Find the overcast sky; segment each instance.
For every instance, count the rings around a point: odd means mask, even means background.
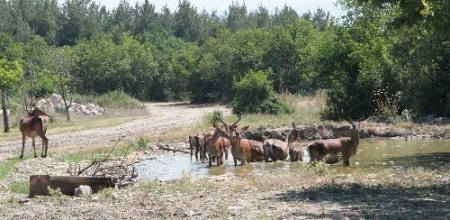
[[[345,15],[340,6],[335,6],[334,3],[337,0],[244,0],[190,0],[188,1],[196,7],[198,12],[202,11],[204,9],[210,12],[215,9],[219,14],[223,14],[223,12],[228,11],[228,6],[233,2],[237,2],[242,5],[245,1],[248,11],[252,11],[258,8],[258,6],[262,4],[264,6],[269,9],[270,13],[274,11],[275,7],[282,8],[285,4],[292,7],[294,9],[300,14],[302,14],[308,11],[314,12],[319,7],[329,12],[335,16]],[[166,4],[172,11],[176,10],[179,2],[179,0],[149,0],[149,2],[155,5],[158,11]],[[121,0],[92,0],[103,5],[109,10],[117,7],[120,1]],[[143,3],[145,0],[127,0],[132,7],[137,2]]]

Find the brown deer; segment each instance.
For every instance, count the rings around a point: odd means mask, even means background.
[[[292,123],[293,130],[292,128],[292,130],[289,134],[287,138],[289,155],[290,159],[292,162],[299,161],[299,160],[302,161],[303,154],[301,145],[298,141],[299,135],[299,131],[297,127],[296,127],[294,123]]]
[[[356,126],[350,119],[349,121],[352,127],[350,131],[352,136],[348,137],[341,137],[336,139],[332,139],[317,141],[310,143],[307,147],[310,153],[312,160],[320,160],[327,159],[326,163],[331,163],[339,161],[338,155],[342,155],[343,166],[349,166],[350,164],[349,159],[356,154],[359,141],[359,129],[360,125]],[[325,157],[329,154],[329,158]]]
[[[250,162],[261,161],[265,160],[264,145],[264,143],[257,141],[251,141],[251,152],[250,150],[251,155]]]
[[[288,144],[285,142],[281,140],[269,138],[263,136],[264,142],[264,149],[265,161],[268,162],[269,158],[274,162],[278,160],[285,160],[288,156]]]
[[[45,135],[48,127],[49,120],[49,116],[42,110],[38,108],[34,108],[28,115],[20,119],[20,130],[22,134],[22,145],[21,154],[19,158],[22,159],[24,154],[25,142],[26,137],[32,137],[32,144],[34,151],[34,157],[37,157],[36,153],[35,144],[35,137],[38,136],[42,139],[42,150],[41,157],[46,157],[48,148],[48,139]]]
[[[241,166],[249,162],[257,161],[261,161],[265,159],[264,150],[264,146],[262,142],[242,138],[242,131],[247,130],[249,126],[246,126],[239,130],[237,130],[237,123],[242,119],[242,115],[237,121],[230,126],[222,120],[221,121],[226,129],[225,135],[227,134],[231,141],[231,153],[232,153],[235,166],[237,166],[237,160],[241,161]]]
[[[203,161],[206,159],[207,159],[205,146],[205,142],[206,134],[202,133],[196,133],[194,134],[188,135],[190,148],[191,160],[194,154],[194,148],[195,150],[195,156],[197,162],[200,158],[200,160]],[[199,155],[200,153],[200,157],[199,159]]]
[[[228,154],[227,149],[228,149],[230,145],[231,133],[232,133],[228,125],[227,127],[226,125],[225,130],[223,130],[217,126],[214,122],[213,125],[215,129],[213,133],[209,135],[209,134],[205,135],[205,148],[208,154],[209,164],[209,166],[212,166],[212,161],[214,157],[217,161],[217,166],[223,164],[223,155],[225,152],[225,159],[228,159]]]

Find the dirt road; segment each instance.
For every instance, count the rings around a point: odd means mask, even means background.
[[[147,118],[135,120],[119,125],[67,133],[62,133],[53,135],[49,132],[49,149],[53,148],[70,147],[76,146],[79,147],[86,147],[99,146],[110,143],[115,140],[124,135],[128,137],[137,136],[147,134],[157,133],[168,130],[169,128],[183,126],[192,124],[201,120],[204,114],[209,113],[215,110],[220,110],[226,113],[230,111],[223,106],[217,105],[190,105],[183,103],[147,103],[146,106],[151,115]],[[19,155],[22,140],[13,140],[15,141],[0,142],[0,161],[8,158],[14,155]],[[27,140],[26,148],[31,149],[31,141]],[[40,139],[36,138],[36,145],[40,148]]]

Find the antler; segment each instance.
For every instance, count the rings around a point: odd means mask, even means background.
[[[231,125],[231,127],[236,128],[237,127],[237,123],[243,118],[243,115],[239,115],[239,116],[238,120]]]
[[[350,117],[348,118],[347,119],[347,120],[351,125],[353,129],[356,129],[356,125],[355,125]]]

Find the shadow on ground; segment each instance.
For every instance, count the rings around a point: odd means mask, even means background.
[[[290,219],[299,216],[303,216],[307,218],[329,218],[333,219],[345,217],[352,219],[366,218],[371,219],[450,219],[450,184],[431,185],[422,187],[388,186],[370,186],[353,183],[347,183],[345,184],[328,184],[306,189],[302,191],[288,191],[277,195],[275,199],[281,201],[295,204],[299,202],[315,204],[324,211],[320,214],[312,213],[307,210],[300,210],[289,213],[281,217]],[[334,205],[339,208],[329,208]]]

